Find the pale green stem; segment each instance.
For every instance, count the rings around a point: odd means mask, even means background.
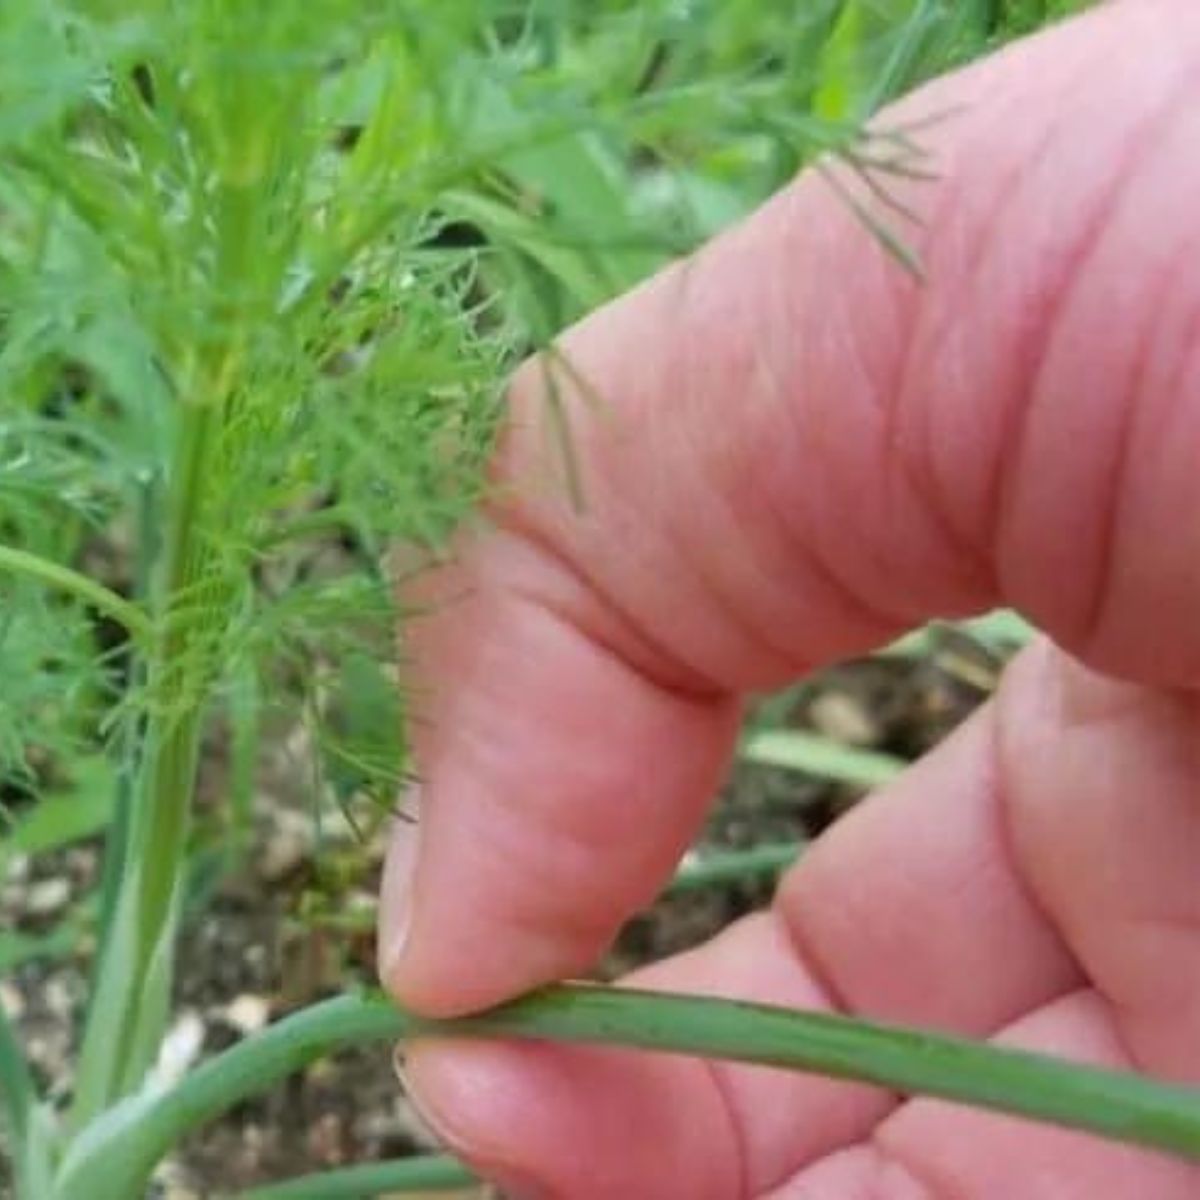
[[[422,1155],[385,1162],[367,1163],[335,1170],[310,1174],[257,1188],[241,1194],[237,1200],[363,1200],[367,1197],[417,1191],[423,1192],[455,1190],[479,1183],[478,1177],[454,1159],[438,1155]]]
[[[800,842],[775,843],[739,850],[731,850],[708,854],[681,867],[665,890],[667,896],[717,886],[771,877],[779,874],[795,861],[803,848]]]
[[[793,729],[769,729],[750,734],[739,748],[739,758],[746,762],[798,771],[868,789],[887,783],[900,774],[907,765],[904,761],[889,754],[857,748],[820,735]]]
[[[4,1102],[1,1111],[8,1126],[11,1143],[18,1156],[26,1134],[30,1111],[37,1098],[36,1087],[14,1026],[6,1011],[0,1005],[0,1099]]]
[[[145,735],[119,889],[88,1017],[70,1126],[77,1133],[121,1097],[137,1088],[152,1064],[167,1023],[180,885],[196,775],[198,749],[210,683],[208,664],[189,659],[211,622],[222,619],[220,595],[208,598],[212,603],[195,605],[194,589],[204,584],[211,562],[200,531],[204,495],[216,443],[241,360],[238,313],[242,271],[252,269],[255,190],[250,181],[232,177],[222,182],[217,207],[220,235],[213,294],[218,300],[214,316],[229,332],[225,343],[191,364],[180,413],[167,500],[167,533],[155,584],[160,633],[145,672],[154,707]],[[185,597],[191,607],[186,616],[179,601]]]
[[[88,1016],[71,1125],[77,1131],[119,1097],[137,1086],[150,1065],[165,1027],[178,886],[185,847],[205,696],[197,693],[178,713],[157,694],[158,707],[146,731],[141,772],[135,788],[124,867]],[[203,556],[195,546],[197,515],[213,439],[222,412],[219,392],[206,402],[192,402],[182,412],[169,501],[169,524],[159,591],[163,635],[156,642],[147,673],[152,695],[162,690],[163,679],[180,670],[192,632],[178,621],[173,606],[203,572]]]

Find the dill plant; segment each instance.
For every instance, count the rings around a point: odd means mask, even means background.
[[[239,728],[250,760],[261,706],[308,714],[348,800],[371,799],[360,819],[383,820],[405,771],[400,698],[386,670],[398,613],[383,560],[393,542],[435,551],[485,494],[487,460],[508,367],[571,319],[751,207],[816,153],[833,152],[859,174],[876,171],[880,155],[861,153],[860,121],[908,84],[1066,6],[1045,4],[742,0],[714,2],[529,0],[323,0],[249,5],[238,0],[4,0],[0,17],[0,775],[16,807],[9,830],[66,776],[86,781],[106,802],[76,805],[70,836],[105,829],[105,869],[96,909],[99,947],[70,1105],[42,1100],[12,1025],[0,1011],[0,1108],[24,1200],[124,1200],[142,1194],[159,1159],[190,1129],[337,1045],[425,1029],[381,1000],[355,992],[290,1017],[163,1090],[151,1071],[168,1022],[175,942],[190,868],[197,769],[205,738],[219,717]],[[1176,1091],[900,1031],[706,1002],[561,989],[460,1025],[461,1031],[606,1040],[833,1071],[1041,1115],[1196,1153],[1200,1119]],[[367,1172],[379,1184],[461,1177],[445,1163]],[[337,689],[371,711],[349,732],[329,713]],[[329,1179],[287,1186],[288,1196],[349,1194]],[[337,570],[314,570],[314,555],[336,544]],[[883,138],[884,164],[912,147]]]

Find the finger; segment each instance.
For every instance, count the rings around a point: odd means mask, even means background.
[[[986,705],[939,747],[844,818],[809,850],[800,867],[786,874],[776,894],[776,907],[793,943],[839,1008],[887,1020],[940,1028],[977,1036],[993,1033],[1023,1013],[1077,986],[1083,978],[1070,950],[1025,881],[1012,850],[1006,779],[1013,766],[1003,751],[1000,715],[1020,705],[1020,697]],[[1006,688],[1021,675],[1019,664],[1010,667]]]
[[[743,921],[703,948],[656,966],[635,978],[645,986],[847,1011],[986,1037],[1008,1027],[1016,1043],[1187,1080],[1200,1079],[1195,1022],[1200,999],[1200,902],[1194,889],[1194,864],[1200,852],[1196,700],[1094,678],[1043,645],[1017,662],[996,701],[934,753],[834,828],[788,876],[772,912]],[[882,1121],[896,1101],[878,1090],[758,1068],[608,1052],[540,1048],[529,1070],[525,1047],[416,1048],[413,1088],[451,1130],[454,1147],[477,1160],[481,1146],[554,1195],[790,1194],[833,1197],[872,1179],[880,1197],[903,1197],[908,1176],[940,1195],[1055,1195],[1071,1179],[1162,1179],[1165,1197],[1196,1177],[1142,1153],[925,1102]],[[1084,1001],[1074,953],[1090,963],[1097,989]]]
[[[1053,923],[1095,987],[1112,1003],[1117,1032],[1134,1063],[1155,1074],[1186,1081],[1200,1080],[1200,892],[1195,883],[1200,856],[1200,703],[1194,693],[1162,692],[1103,678],[1057,655],[1033,655],[1023,659],[1000,694],[1000,752],[1007,765],[1005,793],[1013,858],[1035,904]]]
[[[518,1195],[568,1196],[582,1200],[614,1196],[724,1198],[757,1194],[777,1138],[785,1134],[795,1152],[815,1156],[860,1137],[893,1107],[891,1096],[871,1088],[761,1070],[731,1074],[696,1059],[591,1048],[462,1042],[414,1044],[407,1059],[406,1080],[410,1095],[450,1147],[486,1175]],[[728,994],[812,1008],[828,1008],[828,999],[791,950],[782,924],[767,913],[748,918],[694,954],[681,956],[640,977],[640,985],[709,991],[719,984]],[[766,1102],[747,1124],[744,1104],[754,1098]]]
[[[899,116],[955,112],[920,134],[943,177],[905,199],[928,214],[925,287],[906,277],[816,176],[808,176],[736,231],[569,333],[563,350],[602,401],[570,406],[573,444],[583,468],[586,510],[579,515],[556,489],[524,489],[496,514],[501,531],[465,545],[456,568],[425,586],[470,596],[417,624],[411,649],[433,691],[419,865],[383,936],[384,977],[399,997],[433,1012],[469,1007],[586,965],[654,886],[694,826],[731,739],[733,695],[876,642],[924,617],[1010,600],[1091,661],[1155,683],[1192,683],[1200,674],[1200,642],[1192,615],[1200,592],[1200,527],[1186,522],[1172,538],[1145,536],[1170,514],[1196,511],[1200,478],[1189,466],[1200,423],[1199,285],[1185,264],[1200,229],[1200,163],[1187,151],[1199,133],[1200,9],[1178,0],[1109,6],[909,102]],[[499,474],[526,482],[547,459],[542,376],[530,369],[517,382]]]
[[[428,667],[427,718],[417,746],[425,766],[420,820],[396,826],[384,874],[381,939],[385,981],[397,988],[404,970],[404,1001],[431,1011],[469,1009],[497,999],[499,991],[549,979],[596,956],[610,942],[627,908],[648,905],[680,856],[720,780],[738,724],[738,704],[732,696],[674,693],[654,684],[528,591],[537,582],[520,577],[523,555],[507,553],[495,579],[479,578],[461,589],[452,570],[424,583],[423,603],[454,618],[430,621],[412,655]],[[402,964],[394,961],[407,924],[411,941]]]
[[[806,1009],[848,1009],[983,1036],[1079,985],[1078,969],[1013,870],[1002,821],[995,705],[988,706],[932,753],[844,820],[812,849],[780,890],[773,912],[749,917],[697,951],[674,957],[634,976],[639,986],[768,1002]],[[537,1176],[552,1195],[760,1195],[807,1165],[866,1138],[897,1100],[881,1090],[766,1069],[624,1054],[543,1049],[527,1061],[525,1047],[414,1046],[409,1081],[422,1106],[431,1111],[456,1150],[499,1178]],[[647,1127],[657,1130],[644,1155],[621,1149]],[[602,1122],[588,1120],[600,1109],[611,1115]],[[548,1089],[547,1072],[562,1080]]]

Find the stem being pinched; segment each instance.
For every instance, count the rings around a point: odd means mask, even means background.
[[[112,1137],[95,1141],[85,1153],[67,1157],[67,1180],[109,1178],[119,1165],[145,1172],[188,1132],[332,1050],[355,1043],[397,1040],[421,1036],[500,1037],[601,1044],[726,1059],[867,1082],[906,1094],[924,1094],[1085,1130],[1200,1161],[1200,1090],[925,1031],[867,1022],[836,1014],[799,1011],[749,1003],[585,985],[550,988],[478,1015],[437,1022],[406,1014],[379,994],[349,994],[302,1010],[202,1065]]]

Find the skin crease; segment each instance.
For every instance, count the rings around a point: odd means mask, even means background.
[[[1051,634],[1012,665],[996,698],[933,754],[835,827],[783,881],[774,904],[694,951],[638,974],[638,983],[902,1020],[1200,1083],[1200,758],[1195,687],[1200,677],[1200,273],[1200,7],[1191,0],[1123,0],[926,88],[880,120],[881,127],[914,121],[938,180],[903,188],[925,224],[904,230],[923,258],[925,284],[904,273],[818,177],[807,174],[740,227],[566,334],[563,349],[600,399],[569,408],[588,503],[576,512],[554,476],[542,371],[528,366],[516,379],[496,478],[514,482],[488,529],[464,535],[454,558],[409,587],[408,598],[431,607],[406,644],[425,707],[418,748],[424,779],[419,826],[398,823],[383,889],[380,974],[397,998],[431,1014],[464,1011],[589,967],[627,916],[652,896],[693,834],[727,763],[743,694],[869,647],[926,618],[1012,603]],[[1069,1132],[818,1078],[662,1056],[557,1047],[423,1042],[406,1047],[405,1075],[416,1099],[448,1144],[517,1194],[575,1198],[768,1197],[791,1200],[1055,1200],[1200,1196],[1200,1167]]]

